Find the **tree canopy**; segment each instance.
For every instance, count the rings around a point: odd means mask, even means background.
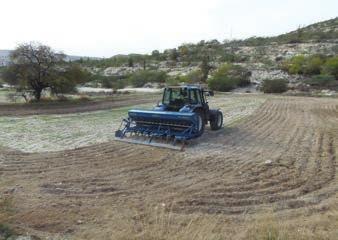
[[[11,62],[3,74],[4,81],[22,91],[27,90],[31,90],[36,100],[40,100],[42,91],[47,88],[51,89],[53,93],[62,93],[74,90],[76,84],[84,82],[89,78],[89,73],[83,70],[78,66],[64,63],[65,55],[62,53],[57,53],[48,46],[37,43],[26,43],[18,46],[10,55]]]

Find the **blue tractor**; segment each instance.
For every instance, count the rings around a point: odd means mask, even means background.
[[[217,130],[223,127],[223,115],[221,111],[217,109],[210,109],[205,96],[213,96],[213,92],[206,90],[200,86],[187,85],[176,87],[166,87],[163,94],[162,103],[158,103],[152,110],[133,109],[128,111],[128,118],[124,119],[119,129],[115,133],[115,139],[126,142],[143,144],[182,150],[188,141],[188,140],[196,138],[202,135],[205,129],[205,126],[209,121],[211,130]],[[178,142],[182,143],[180,148]]]

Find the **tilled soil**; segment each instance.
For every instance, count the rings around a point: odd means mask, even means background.
[[[234,217],[263,212],[268,209],[287,214],[311,214],[309,207],[313,210],[317,207],[324,211],[328,211],[324,204],[334,200],[334,196],[338,192],[337,169],[338,133],[338,101],[334,99],[326,99],[287,97],[275,97],[269,99],[249,117],[231,126],[216,132],[207,131],[199,140],[184,152],[116,142],[112,142],[66,151],[46,153],[29,153],[0,149],[0,175],[1,179],[0,192],[14,196],[17,214],[13,218],[14,223],[26,229],[52,233],[70,233],[75,230],[79,219],[86,222],[100,222],[100,213],[109,208],[125,208],[131,204],[140,206],[146,202],[159,203],[175,203],[171,210],[178,214],[202,213],[207,214],[221,214]]]

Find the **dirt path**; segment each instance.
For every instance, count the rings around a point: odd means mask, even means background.
[[[17,214],[13,218],[14,223],[32,231],[39,231],[53,233],[71,233],[80,228],[77,224],[79,220],[92,224],[101,224],[105,221],[102,214],[108,209],[117,208],[123,209],[131,205],[141,205],[147,202],[156,203],[176,203],[172,210],[178,214],[200,213],[207,214],[223,214],[236,217],[245,214],[256,214],[272,208],[277,212],[288,214],[292,210],[292,215],[313,214],[316,210],[328,211],[331,204],[336,204],[335,195],[338,191],[337,166],[338,136],[338,101],[329,99],[279,97],[269,99],[250,117],[218,132],[208,132],[184,153],[167,150],[115,142],[111,142],[73,150],[59,152],[30,154],[2,149],[0,155],[0,174],[1,180],[0,191],[14,196]]]
[[[105,100],[80,101],[76,102],[58,102],[54,103],[26,104],[0,104],[0,116],[20,116],[50,114],[62,114],[77,113],[94,111],[110,109],[114,108],[154,102],[159,97],[150,95],[145,97],[139,97],[131,96],[120,98]]]

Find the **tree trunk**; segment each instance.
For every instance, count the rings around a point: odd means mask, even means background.
[[[40,101],[41,97],[41,95],[42,89],[38,88],[40,89],[35,89],[34,92],[35,99],[38,101]]]

